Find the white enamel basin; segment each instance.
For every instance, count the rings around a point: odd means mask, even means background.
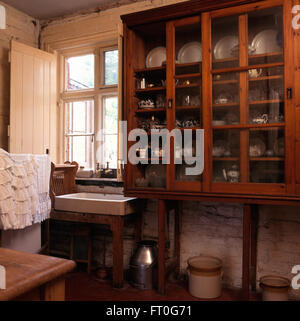
[[[123,195],[115,194],[88,193],[75,193],[73,194],[68,194],[55,197],[55,206],[54,206],[56,210],[76,212],[85,213],[102,214],[109,215],[125,215],[133,213],[136,211],[137,198],[124,197]]]

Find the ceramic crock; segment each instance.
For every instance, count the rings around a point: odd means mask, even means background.
[[[203,299],[209,299],[216,298],[220,296],[222,291],[222,278],[223,274],[222,267],[222,261],[218,258],[211,256],[202,255],[194,257],[188,259],[188,266],[187,271],[189,278],[189,291],[192,296]]]
[[[260,278],[260,286],[262,290],[262,297],[263,301],[287,301],[288,299],[288,292],[290,288],[290,280],[284,277],[273,275],[268,275]]]

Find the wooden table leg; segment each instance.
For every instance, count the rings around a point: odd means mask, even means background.
[[[44,231],[43,229],[44,235],[44,244],[42,248],[44,253],[47,255],[50,255],[50,218],[47,218],[43,224]]]
[[[256,280],[257,260],[257,244],[258,224],[259,213],[258,210],[258,205],[251,205],[251,251],[250,258],[251,256],[250,267],[250,277],[251,289],[252,291],[256,291]]]
[[[180,244],[181,224],[181,215],[182,203],[181,201],[177,201],[176,203],[175,212],[175,229],[174,242],[175,244],[174,249],[176,260],[176,272],[177,276],[179,275],[180,271]]]
[[[46,301],[64,301],[65,299],[65,279],[66,278],[63,277],[56,279],[45,284],[42,288],[41,298]]]
[[[249,297],[249,283],[250,277],[249,279],[250,271],[250,233],[251,211],[251,205],[246,204],[244,205],[243,218],[243,250],[242,271],[242,285],[243,299],[248,301]]]
[[[123,268],[123,227],[124,223],[123,221],[123,217],[117,216],[113,218],[113,222],[111,227],[113,236],[113,287],[118,288],[122,288],[123,286],[124,273]]]
[[[165,240],[165,227],[166,209],[166,205],[164,200],[158,200],[158,291],[159,293],[164,295],[165,293]]]
[[[142,240],[143,234],[143,210],[145,209],[147,201],[145,200],[141,200],[140,203],[140,209],[135,215],[135,222],[136,220],[135,227],[135,239],[136,243]]]

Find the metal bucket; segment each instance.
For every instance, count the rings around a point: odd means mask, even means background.
[[[130,283],[135,287],[142,290],[147,290],[153,288],[153,269],[157,262],[157,242],[150,240],[144,240],[139,242],[137,248],[135,252],[131,258],[129,266],[130,268]]]

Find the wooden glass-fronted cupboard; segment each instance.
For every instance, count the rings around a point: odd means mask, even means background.
[[[125,194],[139,196],[172,194],[201,195],[261,198],[296,199],[300,196],[300,117],[297,84],[300,62],[299,35],[292,23],[294,17],[292,10],[297,1],[272,0],[268,1],[193,1],[140,13],[123,16],[124,32],[124,114],[128,124],[128,133],[135,128],[143,129],[149,135],[149,147],[135,151],[144,160],[136,165],[127,163],[125,173]],[[151,150],[151,130],[171,129],[177,129],[181,132],[188,131],[192,141],[187,155],[170,141],[170,164],[163,164],[164,149]],[[203,129],[204,170],[202,174],[187,175],[186,169],[194,166],[189,160],[202,145],[200,139],[196,134],[198,129]],[[128,142],[128,150],[136,143]]]

